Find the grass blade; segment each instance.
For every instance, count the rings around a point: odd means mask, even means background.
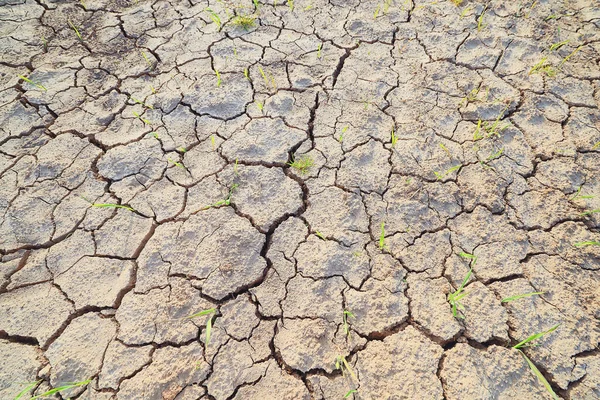
[[[39,398],[47,397],[65,390],[81,386],[85,386],[91,382],[91,380],[86,380],[86,381],[70,383],[64,385],[56,388],[54,388],[46,392],[36,396],[33,397],[29,400],[41,399]]]
[[[506,303],[509,302],[523,298],[528,297],[535,295],[540,295],[546,293],[544,292],[532,292],[530,293],[516,295],[505,298],[501,300],[502,303]]]
[[[18,400],[24,395],[28,392],[35,386],[42,382],[41,380],[37,380],[39,381],[32,382],[15,397],[14,400]]]
[[[589,246],[600,246],[600,241],[585,241],[581,242],[578,242],[573,245],[578,248]]]
[[[215,312],[216,310],[215,308],[211,308],[211,309],[204,310],[192,315],[191,315],[186,318],[193,318],[206,315],[209,315]]]
[[[531,335],[527,338],[515,345],[513,348],[518,349],[519,349],[529,343],[540,338],[545,335],[554,331],[561,325],[557,324],[545,331]]]
[[[554,400],[560,400],[560,399],[553,390],[551,386],[540,371],[527,356],[520,350],[519,350],[525,359],[529,366],[532,371],[538,379],[544,386]]]

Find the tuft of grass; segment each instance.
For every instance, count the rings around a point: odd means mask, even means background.
[[[578,248],[580,248],[590,246],[600,246],[600,241],[581,241],[583,242],[578,242],[574,243],[574,246]]]
[[[258,11],[259,9],[259,4],[258,0],[253,0],[253,4],[254,4],[256,10]]]
[[[294,0],[287,0],[287,4],[290,9],[291,12],[295,11],[294,10]]]
[[[480,32],[488,25],[483,23],[483,19],[486,13],[487,9],[488,8],[484,8],[477,20],[477,31]]]
[[[456,6],[460,6],[462,4],[463,0],[449,0]]]
[[[522,355],[526,361],[528,365],[534,374],[543,385],[552,397],[555,400],[560,400],[560,399],[553,390],[551,386],[540,371],[527,356],[520,350],[519,351]]]
[[[600,141],[598,141],[598,142],[594,144],[591,148],[591,150],[595,150],[600,148]]]
[[[76,26],[72,23],[70,19],[67,19],[67,21],[69,25],[74,31],[80,41],[83,41],[82,36]]]
[[[76,382],[66,383],[63,385],[52,389],[47,391],[47,392],[35,396],[30,398],[30,400],[34,400],[44,398],[46,398],[63,391],[77,387],[84,386],[88,385],[92,380],[88,380],[83,381],[79,382]]]
[[[211,135],[211,143],[213,150],[216,150],[215,134]]]
[[[211,205],[205,207],[200,210],[205,210],[210,208],[224,206],[222,205],[228,206],[231,204],[233,193],[235,189],[240,185],[237,184],[233,184],[230,189],[228,195],[225,199],[217,201],[217,202]]]
[[[264,103],[256,101],[255,102],[255,103],[258,109],[262,112],[264,107]]]
[[[550,51],[555,51],[562,47],[570,42],[570,40],[566,40],[552,44],[549,48]]]
[[[307,173],[310,168],[314,165],[314,161],[310,156],[306,155],[305,155],[298,158],[293,158],[287,165],[297,170],[302,174],[303,174]]]
[[[47,91],[47,88],[42,85],[38,83],[33,81],[27,77],[23,75],[18,75],[19,78],[28,83],[35,86],[40,89],[44,91]]]
[[[343,313],[343,319],[344,331],[347,336],[351,335],[350,334],[350,332],[348,322],[348,318],[356,318],[354,314],[347,310],[344,310]]]
[[[245,77],[246,77],[246,79],[250,81],[251,80],[249,76],[249,72],[248,68],[245,68],[243,72]]]
[[[511,346],[515,349],[519,349],[523,347],[529,347],[534,345],[530,344],[532,342],[539,339],[547,334],[548,334],[556,330],[560,325],[561,324],[557,324],[545,331],[541,332],[531,335],[522,341],[513,346]]]
[[[251,29],[256,26],[256,16],[254,15],[238,15],[232,20],[232,24],[237,27],[244,29],[245,31],[249,31]]]
[[[357,383],[358,379],[355,374],[353,370],[343,355],[338,355],[335,360],[335,365],[336,369],[340,369],[344,377],[345,375],[344,371],[347,371]]]
[[[219,15],[209,8],[206,8],[205,11],[209,13],[209,16],[213,22],[217,25],[218,29],[220,30],[222,24]]]
[[[531,296],[544,294],[546,292],[533,292],[529,293],[523,294],[507,297],[501,300],[501,303],[506,303],[517,300],[522,298],[531,297]]]
[[[445,178],[447,176],[456,171],[458,171],[462,168],[462,164],[458,164],[458,165],[452,167],[445,171],[441,173],[436,171],[434,171],[434,175],[436,176],[437,180],[441,180]]]
[[[344,126],[346,127],[343,127],[340,134],[338,138],[338,140],[341,144],[343,141],[343,137],[344,133],[348,130],[349,126]]]
[[[394,127],[392,127],[391,134],[391,147],[394,148],[398,141],[398,138],[396,134],[395,133]]]
[[[459,17],[461,19],[467,16],[468,13],[474,9],[474,7],[472,6],[468,6],[464,8]]]
[[[204,310],[197,313],[191,315],[187,317],[189,319],[198,317],[203,316],[208,316],[208,319],[207,319],[205,331],[206,331],[205,338],[205,344],[207,347],[210,341],[212,328],[212,321],[216,311],[215,307],[210,309]]]
[[[545,56],[537,63],[531,68],[528,74],[531,75],[541,73],[545,73],[548,77],[552,77],[557,75],[557,70],[548,62],[548,58],[549,57]]]
[[[387,248],[385,244],[385,223],[386,222],[382,221],[380,227],[380,231],[379,242],[378,246],[380,250],[388,249]]]
[[[144,107],[149,109],[153,109],[155,108],[151,105],[148,105],[146,104],[142,101],[133,97],[134,96],[130,96],[130,100],[131,100],[136,103],[139,104]]]
[[[459,310],[464,312],[464,306],[459,302],[469,293],[463,292],[464,288],[471,276],[472,272],[472,267],[469,271],[466,275],[458,289],[454,292],[448,294],[447,299],[451,307],[452,313],[455,318],[464,319],[463,315],[459,314]],[[476,256],[469,254],[468,256],[474,257],[475,262],[476,260]],[[466,254],[468,253],[462,253],[460,254]]]

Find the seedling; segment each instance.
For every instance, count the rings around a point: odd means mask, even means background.
[[[483,161],[482,160],[482,164],[486,164],[494,160],[499,158],[503,153],[504,152],[504,148],[501,148],[501,149],[497,151],[489,156]]]
[[[345,376],[344,371],[345,370],[349,373],[355,381],[359,381],[358,380],[353,370],[343,355],[338,355],[335,361],[335,365],[336,369],[340,369],[342,373],[343,376]]]
[[[140,52],[142,56],[146,62],[149,67],[152,68],[153,68],[153,64],[149,57],[147,56],[145,52],[140,50]]]
[[[86,381],[67,383],[61,386],[54,388],[43,393],[30,398],[30,400],[34,400],[43,398],[47,398],[53,395],[63,391],[77,387],[88,385],[92,380],[86,380]],[[34,386],[40,383],[42,381],[37,381],[32,384],[28,387],[15,398],[15,400],[19,399],[28,391]]]
[[[136,103],[141,105],[146,108],[150,109],[154,109],[152,105],[148,105],[146,104],[142,101],[133,97],[134,96],[130,96],[130,100],[134,101]]]
[[[222,82],[221,77],[221,76],[218,70],[215,69],[215,73],[217,80],[216,86],[219,87],[220,87]]]
[[[80,41],[83,41],[82,37],[79,31],[75,25],[69,19],[67,20],[69,25],[74,31]]]
[[[177,151],[181,152],[182,153],[186,153],[187,151],[188,150],[184,147],[180,147],[176,149],[178,150]]]
[[[27,77],[22,75],[18,75],[19,78],[28,83],[35,86],[40,89],[44,91],[47,91],[47,88],[46,88],[42,85],[38,83],[33,81]]]
[[[387,246],[385,246],[385,223],[386,222],[382,221],[380,227],[379,245],[379,249],[383,251],[385,249],[387,249]]]
[[[351,335],[350,334],[350,332],[348,323],[348,319],[349,317],[354,318],[356,318],[354,314],[347,310],[344,310],[343,313],[343,319],[344,331],[347,336]]]
[[[48,43],[44,36],[42,36],[41,39],[44,50],[45,51],[47,52],[48,50]]]
[[[463,315],[458,313],[459,310],[464,312],[464,306],[460,302],[468,293],[462,291],[470,278],[472,273],[472,268],[470,268],[469,271],[463,280],[459,288],[454,292],[448,294],[447,299],[451,306],[452,313],[455,318],[464,319]],[[476,256],[470,254],[464,253],[460,253],[461,256],[467,255],[474,258],[473,265],[476,260]]]
[[[548,62],[548,58],[549,57],[545,56],[529,70],[529,75],[540,73],[545,73],[548,77],[552,77],[556,75],[557,74],[557,70]]]
[[[552,14],[545,18],[545,21],[553,20],[554,19],[558,19],[559,17],[560,16],[556,14]]]
[[[212,308],[210,309],[204,310],[192,315],[191,315],[186,318],[193,318],[203,316],[208,316],[208,318],[206,324],[206,329],[205,344],[207,347],[210,341],[212,326],[212,320],[216,312],[216,308]]]
[[[339,136],[338,140],[341,144],[343,141],[343,134],[348,130],[349,126],[345,126],[344,129],[343,127]]]
[[[477,31],[480,32],[488,25],[483,23],[483,19],[485,15],[486,11],[486,9],[485,7],[477,20]]]
[[[344,398],[348,398],[351,395],[358,392],[357,391],[356,389],[352,389],[348,391],[344,396]]]
[[[439,147],[447,153],[448,157],[452,158],[451,154],[449,150],[443,143],[439,143]]]
[[[312,4],[307,5],[304,9],[304,11],[308,11],[312,9],[315,6]]]
[[[245,30],[245,31],[249,31],[252,28],[256,26],[256,16],[254,15],[238,15],[232,20],[232,24]]]
[[[207,8],[204,10],[208,12],[211,19],[217,26],[219,30],[221,27],[221,20],[219,16],[213,10],[209,8]]]
[[[458,165],[452,167],[445,171],[441,173],[436,171],[434,171],[434,175],[436,176],[437,180],[441,180],[445,178],[447,176],[451,174],[456,171],[458,171],[462,168],[462,164],[458,164]]]
[[[249,72],[248,68],[245,68],[243,72],[245,77],[246,77],[246,79],[250,81]]]
[[[459,17],[461,19],[467,16],[468,13],[474,9],[474,7],[473,6],[469,6],[464,8]]]
[[[39,380],[31,383],[27,383],[28,386],[20,392],[17,395],[14,399],[14,400],[18,400],[20,399],[34,387],[38,385],[43,381],[41,380]]]
[[[526,361],[528,365],[534,374],[538,379],[544,386],[554,400],[560,400],[560,399],[553,390],[551,386],[540,371],[527,356],[520,350],[519,351],[522,355]]]
[[[155,139],[159,139],[159,136],[157,132],[151,132],[147,135],[149,135],[155,138]]]
[[[269,86],[269,80],[268,80],[266,75],[264,71],[260,65],[258,67],[259,71],[265,82],[267,89]]]
[[[535,0],[532,4],[525,17],[528,18],[529,18],[529,16],[531,12],[535,6],[537,4],[538,0]]]
[[[580,195],[582,188],[580,185],[577,191],[574,196],[569,199],[571,201],[585,199],[591,199],[595,197],[594,195]]]
[[[322,47],[323,43],[320,43],[317,48],[317,58],[320,59],[321,59],[322,53]]]
[[[581,216],[586,216],[591,215],[596,213],[600,213],[600,208],[598,209],[591,210],[578,214]]]
[[[600,148],[600,141],[599,141],[593,145],[591,149],[591,150],[595,150],[599,148]]]
[[[561,325],[557,324],[545,331],[531,335],[522,341],[513,346],[514,349],[519,349],[523,347],[530,347],[534,345],[530,344],[532,342],[538,339],[539,339],[545,335],[554,331]]]
[[[449,0],[456,6],[460,6],[462,4],[463,0]]]
[[[173,160],[170,158],[167,159],[167,160],[174,165],[180,168],[185,170],[185,166],[181,163]]]
[[[83,196],[79,196],[93,207],[100,208],[115,208],[126,209],[132,212],[136,211],[132,208],[128,206],[118,204],[110,203],[95,203],[88,199]]]
[[[264,107],[264,103],[256,101],[255,102],[255,103],[258,109],[262,112]]]
[[[387,14],[391,5],[393,0],[384,0],[383,14]]]
[[[324,235],[320,232],[319,231],[315,231],[316,236],[323,240],[324,241],[326,241],[326,239]]]
[[[147,125],[151,125],[151,123],[146,119],[141,116],[141,115],[134,111],[132,111],[133,115],[145,124]]]
[[[287,0],[287,4],[290,9],[291,12],[293,12],[294,8],[294,0]]]
[[[546,292],[533,292],[529,293],[523,294],[507,297],[501,300],[501,303],[506,303],[517,300],[522,298],[531,297],[531,296],[544,294]]]
[[[395,133],[394,128],[395,127],[392,127],[391,134],[391,147],[394,148],[398,140],[398,138]]]
[[[580,45],[572,52],[563,59],[559,65],[559,69],[575,54],[583,47],[584,47],[584,45]]]
[[[213,150],[216,150],[215,136],[213,135],[211,135],[211,143]]]
[[[574,243],[574,245],[575,247],[580,248],[590,246],[600,246],[600,241],[582,241],[584,242],[580,242]]]
[[[205,207],[200,210],[204,210],[215,207],[224,206],[222,205],[228,206],[231,204],[233,192],[240,185],[236,184],[233,184],[229,191],[227,198],[220,200],[213,204]]]
[[[256,10],[258,11],[259,9],[259,5],[258,0],[253,0],[254,5]]]
[[[558,49],[567,44],[571,41],[570,40],[566,40],[564,41],[559,42],[552,44],[549,48],[549,50],[552,51],[558,50]]]
[[[302,174],[305,174],[309,169],[311,167],[314,165],[314,161],[310,156],[306,155],[303,156],[298,158],[293,158],[287,165],[297,170]]]
[[[236,158],[234,166],[234,173],[237,175],[239,175],[238,168],[238,159]]]

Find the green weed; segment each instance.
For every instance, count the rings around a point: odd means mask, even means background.
[[[586,216],[591,215],[596,213],[600,213],[600,208],[598,209],[591,210],[578,214],[581,216]]]
[[[558,19],[559,17],[559,15],[555,14],[551,14],[553,15],[550,15],[543,20],[547,21],[555,19]]]
[[[349,126],[344,126],[346,127],[343,127],[340,134],[338,138],[338,140],[341,144],[343,141],[343,137],[344,133],[348,130]]]
[[[460,6],[462,4],[463,0],[449,0],[456,6]]]
[[[374,12],[373,16],[374,20],[375,18],[376,20],[380,12],[381,8],[381,7],[382,6],[378,5]]]
[[[599,148],[600,148],[600,141],[598,141],[598,142],[594,144],[591,148],[591,150],[595,150]]]
[[[31,383],[27,383],[28,386],[20,392],[17,395],[14,399],[14,400],[18,400],[20,399],[28,392],[34,387],[38,385],[43,381],[41,380],[39,380]]]
[[[146,108],[150,109],[154,109],[152,105],[148,105],[146,104],[142,101],[133,97],[134,96],[130,96],[130,100],[134,101],[136,103],[141,105]]]
[[[504,148],[501,148],[501,149],[490,155],[483,161],[481,161],[482,164],[486,164],[494,160],[499,158],[503,153],[504,152]]]
[[[44,398],[46,398],[63,391],[77,387],[88,385],[92,380],[86,380],[86,381],[67,383],[59,387],[54,388],[44,393],[35,396],[30,398],[30,400],[34,400]],[[15,400],[22,396],[23,392],[21,392]],[[40,382],[38,381],[36,384]]]
[[[474,9],[474,7],[472,6],[468,6],[464,8],[459,17],[461,19],[467,16],[468,13]]]
[[[151,122],[150,122],[146,119],[141,116],[141,115],[134,111],[132,111],[133,115],[145,124],[147,125],[151,125]]]
[[[247,31],[251,29],[256,26],[256,16],[254,15],[238,15],[232,20],[232,24],[237,27],[239,27]]]
[[[580,242],[574,243],[574,246],[578,248],[580,248],[590,246],[600,246],[600,241],[584,241]]]
[[[579,186],[579,187],[575,194],[568,200],[572,201],[586,199],[591,199],[595,197],[594,195],[581,195],[582,186]]]
[[[253,0],[253,4],[254,4],[256,10],[258,11],[259,9],[259,5],[258,0]]]
[[[75,25],[68,19],[67,21],[69,25],[74,31],[80,41],[83,41],[82,37],[79,31]]]
[[[531,12],[536,5],[538,1],[539,0],[535,0],[532,4],[530,8],[525,16],[525,18],[529,18]]]
[[[533,292],[529,293],[523,294],[507,297],[501,300],[501,303],[506,303],[517,300],[523,298],[529,297],[531,296],[544,294],[546,292]]]
[[[225,199],[217,201],[217,202],[211,205],[205,207],[200,210],[205,210],[210,208],[224,206],[222,205],[228,206],[231,204],[233,193],[235,189],[240,185],[237,184],[233,184],[229,191],[228,195]]]
[[[185,170],[186,169],[184,165],[182,163],[175,161],[170,158],[167,159],[167,160],[174,165],[180,168]]]
[[[96,203],[90,200],[83,196],[79,196],[93,207],[100,208],[117,208],[129,210],[129,211],[133,212],[136,211],[132,208],[128,206],[118,204],[110,203]]]
[[[325,241],[327,240],[323,234],[319,231],[315,231],[315,235],[321,239],[321,240]]]
[[[304,174],[308,172],[309,168],[313,166],[314,165],[314,161],[310,156],[306,155],[298,158],[293,158],[287,165],[297,170],[302,174]]]
[[[218,29],[220,30],[222,24],[219,15],[215,13],[212,9],[206,7],[205,12],[206,10],[209,14],[209,16],[213,22],[217,25]]]
[[[343,313],[343,319],[344,331],[347,336],[351,335],[350,334],[350,332],[348,322],[348,318],[356,318],[354,314],[347,310],[344,310]]]
[[[554,331],[561,325],[557,324],[545,331],[531,335],[522,341],[513,346],[514,349],[519,349],[523,347],[529,347],[534,345],[530,344],[532,342],[538,339],[539,339],[545,335]]]
[[[264,107],[264,103],[256,101],[255,102],[255,103],[258,109],[262,112]]]
[[[290,9],[291,12],[295,11],[294,10],[294,0],[287,0],[287,4]]]
[[[548,58],[549,57],[545,56],[537,63],[530,69],[529,74],[530,75],[541,73],[545,73],[548,77],[552,77],[557,75],[557,70],[548,62]]]
[[[570,40],[566,40],[552,44],[549,48],[550,51],[555,51],[562,47],[570,42]]]
[[[216,312],[216,308],[212,308],[210,309],[204,310],[192,315],[188,316],[189,319],[202,316],[208,316],[208,317],[205,330],[206,330],[205,339],[205,344],[207,347],[210,341],[212,328],[212,320]]]
[[[216,149],[215,134],[211,135],[211,145],[213,149],[213,150],[217,150]]]
[[[452,167],[445,171],[441,173],[436,171],[434,171],[434,175],[436,176],[437,180],[442,180],[447,176],[451,174],[456,171],[458,171],[462,168],[462,164],[458,164],[458,165]]]
[[[352,389],[348,391],[344,396],[344,398],[348,398],[351,395],[358,392],[357,391],[356,389]]]
[[[473,255],[475,254],[471,254],[464,252],[460,252],[458,255],[463,258],[470,260],[469,263],[472,267],[473,266],[476,264],[477,260],[477,256]]]
[[[391,147],[394,148],[398,141],[398,138],[395,133],[394,128],[395,127],[392,127],[391,134]]]
[[[144,59],[149,67],[152,68],[153,68],[154,65],[147,55],[146,55],[144,51],[140,51],[141,54]]]
[[[245,77],[246,77],[246,79],[250,81],[251,80],[249,76],[249,72],[248,68],[245,68],[243,72]]]
[[[584,45],[580,45],[572,52],[563,59],[559,65],[559,67],[557,68],[561,69],[564,64],[574,55],[582,48],[584,47]]]
[[[486,9],[485,7],[477,20],[477,31],[480,32],[488,25],[483,23],[483,19],[485,15],[486,11]]]
[[[47,91],[47,88],[42,85],[38,83],[33,81],[27,77],[22,75],[18,75],[19,78],[28,83],[35,86],[40,89],[44,91]]]
[[[388,249],[387,248],[385,244],[385,222],[382,221],[380,226],[380,230],[379,243],[378,245],[380,250]]]
[[[472,268],[470,268],[469,271],[456,291],[448,294],[447,299],[451,307],[452,313],[455,318],[464,319],[463,315],[459,314],[459,310],[464,312],[464,306],[460,302],[468,293],[462,291],[469,280],[472,274]],[[477,258],[474,255],[466,253],[459,253],[463,257],[470,258],[474,264]]]
[[[215,74],[217,79],[216,86],[219,87],[220,87],[222,83],[221,76],[219,71],[215,69]]]
[[[520,350],[519,351],[522,355],[526,361],[528,365],[534,374],[538,379],[544,386],[554,400],[560,400],[560,399],[553,390],[551,386],[540,371],[527,356]]]
[[[345,375],[344,371],[347,371],[352,377],[355,381],[359,381],[358,380],[353,370],[343,355],[338,355],[335,361],[335,365],[336,369],[340,369],[344,377]]]
[[[322,53],[322,49],[323,43],[320,43],[317,48],[317,58],[320,59],[321,59]]]

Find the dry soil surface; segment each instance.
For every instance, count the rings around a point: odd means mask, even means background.
[[[458,7],[448,0],[243,0],[0,0],[0,399],[29,398],[70,382],[92,381],[60,392],[61,398],[84,399],[412,399],[551,399],[551,394],[514,345],[536,333],[559,327],[522,351],[563,399],[600,399],[600,5],[596,0],[465,1]],[[455,316],[447,299],[473,268]],[[538,293],[503,303],[506,297]]]

